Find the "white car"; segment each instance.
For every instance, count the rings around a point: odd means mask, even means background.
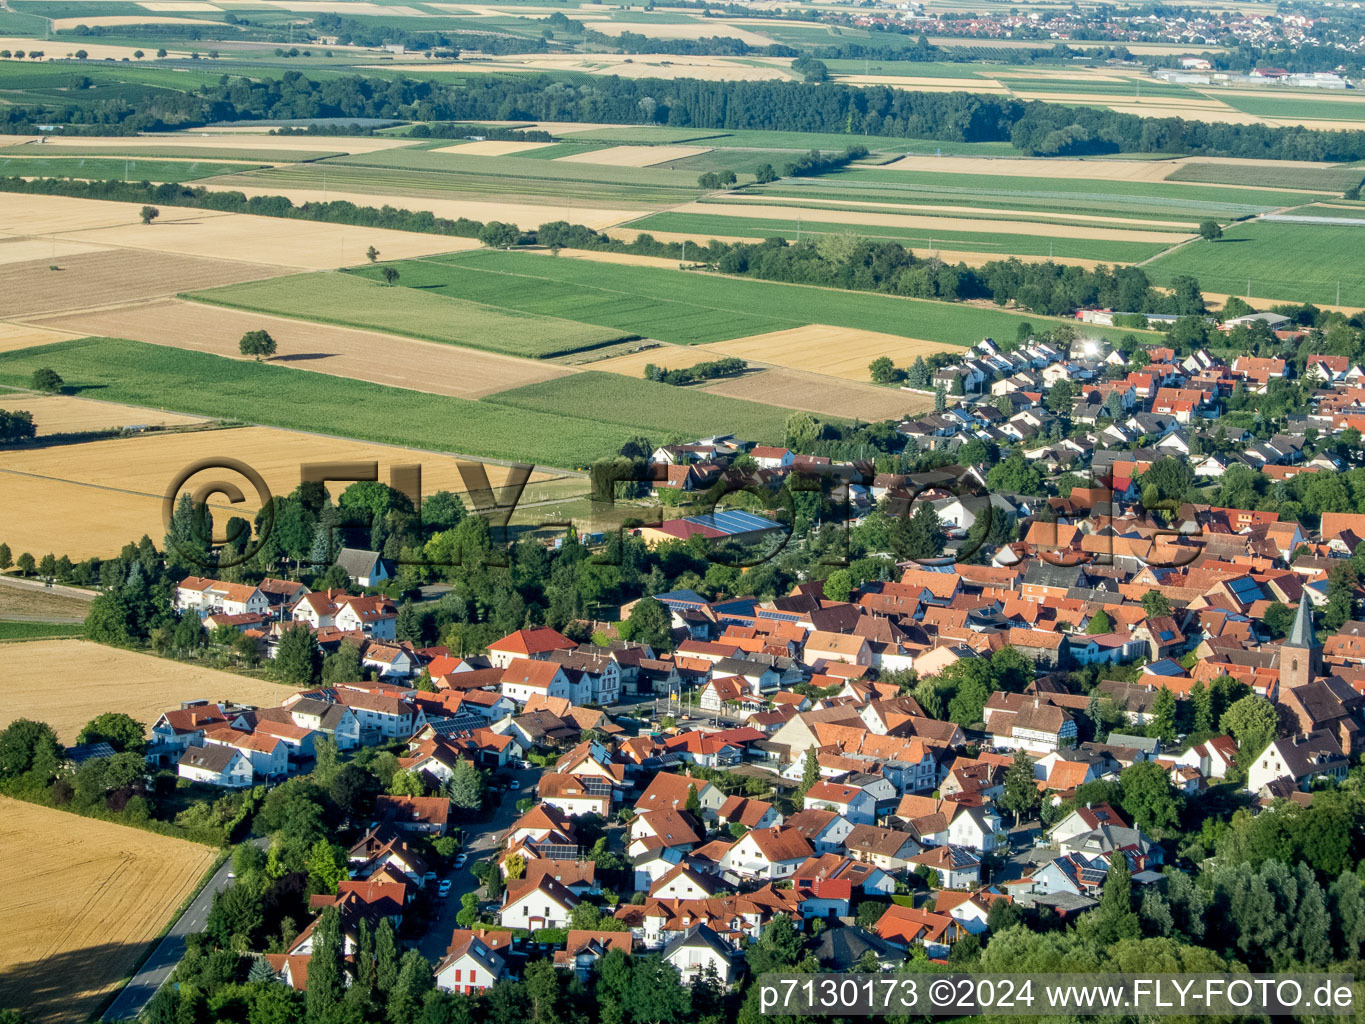
[[[440,881],[438,888],[438,896],[443,898],[448,896],[452,887],[452,882],[448,879]]]
[[[514,791],[521,789],[521,783],[516,780],[512,780],[509,784],[509,789]]]
[[[460,853],[453,862],[453,866],[457,869],[463,868],[468,860],[468,854],[464,853]]]

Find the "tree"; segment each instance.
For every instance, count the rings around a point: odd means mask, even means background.
[[[797,792],[797,796],[803,798],[816,783],[820,780],[821,774],[815,747],[811,746],[805,751],[801,784]]]
[[[28,552],[24,552],[19,555],[16,566],[22,576],[32,576],[36,571],[36,562],[32,554]]]
[[[1111,856],[1099,905],[1095,912],[1097,939],[1106,946],[1122,940],[1139,938],[1141,932],[1141,923],[1133,909],[1131,874],[1126,856],[1122,851],[1115,851]]]
[[[504,249],[517,245],[522,234],[516,225],[497,221],[488,221],[481,229],[478,236],[481,243],[490,247]]]
[[[1219,722],[1220,728],[1232,735],[1238,746],[1240,763],[1248,764],[1265,749],[1276,736],[1279,722],[1275,707],[1266,699],[1253,695],[1249,695],[1238,700],[1226,709]]]
[[[30,382],[32,389],[51,394],[60,392],[64,385],[63,379],[51,368],[44,367],[33,371]]]
[[[901,378],[901,374],[889,357],[881,356],[874,360],[868,367],[872,382],[879,384],[891,384],[896,382]]]
[[[1131,818],[1137,828],[1150,833],[1172,828],[1177,824],[1182,803],[1165,769],[1156,763],[1148,761],[1134,764],[1120,774],[1120,806]]]
[[[1152,618],[1170,615],[1172,610],[1169,602],[1165,595],[1156,590],[1149,590],[1142,597],[1140,602],[1148,617]]]
[[[621,624],[620,631],[623,638],[630,641],[649,645],[658,653],[671,647],[671,613],[659,602],[651,597],[643,597],[636,602],[625,622]]]
[[[387,266],[382,269],[381,274],[387,285],[392,286],[399,280],[400,274],[398,270],[391,266]]]
[[[12,552],[8,545],[4,543],[0,543],[0,572],[8,571],[13,565]]]
[[[1210,218],[1202,221],[1199,226],[1199,233],[1202,238],[1208,241],[1215,241],[1223,237],[1223,232],[1221,227],[1216,220]]]
[[[321,674],[321,681],[325,684],[356,682],[362,681],[364,677],[360,644],[347,638],[339,644],[336,651],[326,656],[322,663]]]
[[[830,573],[824,582],[823,592],[826,600],[837,602],[848,602],[854,586],[854,577],[851,571],[846,569],[839,569]]]
[[[778,179],[778,175],[775,169],[771,163],[766,162],[759,165],[755,170],[756,184],[765,184],[773,182]]]
[[[700,802],[695,784],[689,783],[684,809],[691,814],[700,819],[702,815],[702,807]]]
[[[470,760],[461,758],[456,764],[446,788],[446,795],[455,807],[466,810],[476,810],[481,806],[484,792],[484,783],[483,776]]]
[[[1101,635],[1106,634],[1112,631],[1112,621],[1106,612],[1101,609],[1092,616],[1087,626],[1086,631],[1087,635]]]
[[[307,1024],[327,1024],[344,996],[345,987],[343,975],[343,945],[338,912],[335,907],[326,907],[318,919],[312,936],[313,948],[308,967],[308,983],[306,996]]]
[[[157,207],[149,205],[144,205],[141,209],[139,214],[143,224],[148,225],[160,215],[160,211]]]
[[[375,263],[377,260],[380,254],[379,250],[371,244],[366,251],[366,257],[370,263]]]
[[[54,731],[47,724],[26,719],[17,719],[0,733],[0,780],[10,780],[34,770],[43,772],[56,770],[61,749]]]
[[[1148,727],[1148,735],[1169,743],[1175,741],[1178,735],[1177,724],[1177,702],[1175,696],[1169,688],[1163,686],[1158,689],[1152,705],[1152,721]]]
[[[82,729],[77,738],[79,744],[106,742],[118,752],[129,751],[141,753],[146,745],[143,725],[129,715],[119,712],[106,712],[93,719]]]
[[[390,919],[386,917],[380,922],[375,931],[376,988],[382,994],[386,995],[391,991],[397,980],[399,971],[399,959],[395,932]]]
[[[1284,638],[1292,627],[1296,611],[1283,603],[1276,600],[1267,606],[1262,615],[1262,622],[1275,639]]]
[[[239,352],[245,356],[254,356],[258,362],[263,357],[273,356],[277,350],[277,343],[266,330],[253,330],[244,333],[239,342]]]
[[[922,560],[938,558],[942,555],[946,538],[941,519],[933,506],[927,502],[920,502],[917,509],[903,529],[899,531],[901,542],[897,547],[897,553],[904,558]]]
[[[280,637],[274,662],[274,672],[280,681],[291,685],[302,686],[312,685],[317,681],[321,664],[321,655],[314,632],[303,623],[285,629]]]
[[[396,980],[388,995],[387,1017],[390,1024],[417,1024],[423,1001],[427,993],[435,988],[435,979],[430,964],[418,949],[411,949],[402,955]]]
[[[1032,815],[1041,804],[1041,795],[1036,783],[1033,760],[1021,749],[1015,755],[1014,761],[1006,771],[1003,792],[1000,800],[1001,806],[1015,813],[1016,825],[1020,822],[1025,814]]]
[[[946,410],[947,404],[946,397],[947,399],[946,389],[941,381],[934,385],[934,408],[935,412],[942,412]]]

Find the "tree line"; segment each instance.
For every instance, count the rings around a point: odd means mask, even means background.
[[[823,83],[630,79],[606,76],[581,85],[547,76],[474,76],[458,84],[351,76],[318,83],[292,70],[277,79],[234,77],[190,91],[155,89],[152,102],[7,106],[0,118],[0,129],[12,133],[30,133],[38,123],[96,124],[123,132],[192,126],[216,121],[279,118],[395,117],[410,120],[565,121],[648,124],[728,130],[752,129],[884,136],[962,142],[1008,141],[1023,152],[1038,155],[1071,155],[1137,152],[1351,162],[1365,157],[1365,131],[1323,131],[1258,124],[1216,124],[1173,118],[1144,118],[1103,109],[966,93],[922,93],[881,86],[860,87]]]

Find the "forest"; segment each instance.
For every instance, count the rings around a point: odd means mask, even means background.
[[[677,81],[601,77],[580,85],[544,76],[477,76],[461,84],[353,77],[316,82],[292,70],[277,79],[228,78],[192,91],[147,88],[138,97],[88,106],[77,103],[6,107],[0,117],[0,132],[29,133],[40,123],[99,127],[102,133],[126,133],[201,125],[217,121],[323,117],[398,118],[413,120],[520,120],[649,124],[730,130],[751,129],[869,135],[961,142],[1008,141],[1023,154],[1053,156],[1130,152],[1327,161],[1365,160],[1365,131],[1323,131],[1258,124],[1214,124],[1175,118],[1142,118],[1109,110],[965,93],[923,93],[882,86],[854,87],[830,83]]]

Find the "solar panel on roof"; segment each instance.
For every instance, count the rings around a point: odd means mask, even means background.
[[[776,525],[772,520],[739,509],[722,509],[709,514],[686,517],[684,521],[699,526],[716,530],[727,535],[731,535],[759,530],[769,529]]]

